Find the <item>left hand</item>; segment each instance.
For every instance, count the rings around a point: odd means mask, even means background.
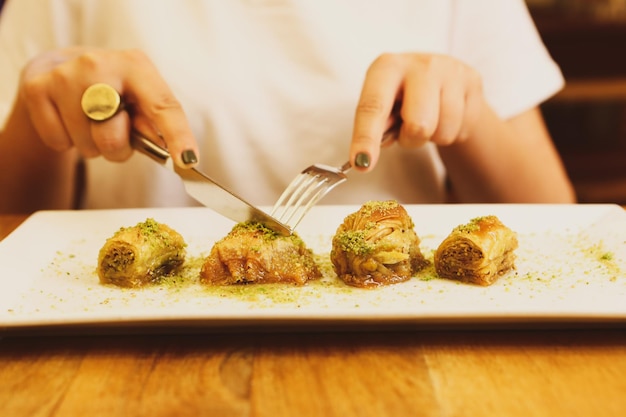
[[[384,131],[393,123],[393,119],[399,115],[403,122],[397,139],[401,146],[412,147],[419,147],[430,141],[438,145],[445,146],[464,141],[470,137],[485,103],[482,88],[482,80],[477,71],[456,59],[443,55],[407,53],[405,54],[383,54],[372,63],[367,72],[356,111],[350,154],[350,159],[355,168],[362,171],[371,170],[376,164],[380,151],[380,141]],[[355,164],[356,159],[366,163]]]

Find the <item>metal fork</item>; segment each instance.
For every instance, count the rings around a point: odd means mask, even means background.
[[[334,188],[347,180],[346,173],[353,167],[349,161],[338,167],[334,167],[321,164],[315,164],[308,167],[295,177],[287,187],[274,205],[270,215],[289,227],[293,230],[311,208]],[[383,135],[381,145],[396,138],[402,121],[398,119]]]

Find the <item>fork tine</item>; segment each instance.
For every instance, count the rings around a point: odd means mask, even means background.
[[[305,204],[298,205],[299,211],[295,209],[293,214],[289,217],[288,222],[293,230],[300,222],[312,207],[335,187],[335,186],[344,181],[345,180],[340,180],[340,181],[333,183],[326,181],[318,185],[324,185],[324,187],[320,187],[314,195],[310,197],[309,201]],[[294,218],[294,217],[297,212],[298,216]]]
[[[295,228],[310,209],[314,205],[333,189],[333,188],[346,180],[346,176],[334,176],[330,177],[321,172],[302,173],[300,177],[296,177],[293,182],[289,185],[272,210],[272,215],[278,218],[282,222],[292,228]],[[280,214],[276,213],[282,208]]]
[[[294,178],[281,195],[269,214],[293,230],[311,207],[338,185],[347,180],[346,173],[352,168],[349,160],[340,167],[334,167],[318,164],[311,165]],[[397,134],[402,122],[401,117],[395,116],[395,123],[383,135],[381,144],[393,139]]]
[[[307,174],[305,171],[296,176],[283,192],[271,211],[271,215],[278,218],[283,216],[288,207],[292,206],[294,201],[311,182],[315,180],[315,177]],[[282,214],[278,213],[281,207],[283,207]]]
[[[320,194],[324,192],[326,187],[325,187],[329,180],[327,178],[320,176],[311,176],[314,181],[307,181],[305,185],[299,188],[297,193],[294,194],[288,203],[284,208],[283,212],[280,217],[283,218],[285,223],[290,224],[297,224],[306,213],[313,203],[321,198]]]

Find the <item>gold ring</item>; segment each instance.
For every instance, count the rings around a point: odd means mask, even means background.
[[[94,121],[105,121],[111,118],[119,111],[122,106],[122,101],[119,93],[114,88],[107,84],[101,83],[97,83],[88,87],[84,92],[81,101],[81,106],[84,113],[88,118]]]

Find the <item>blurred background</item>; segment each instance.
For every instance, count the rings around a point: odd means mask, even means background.
[[[560,66],[566,78],[566,88],[542,106],[546,122],[575,186],[580,202],[610,202],[626,204],[626,0],[526,0],[543,40],[554,59]]]
[[[580,202],[599,203],[610,202],[626,205],[626,0],[526,0],[541,35],[552,56],[561,67],[566,78],[566,88],[542,106],[546,122],[573,182]],[[0,0],[1,7],[5,0]]]

